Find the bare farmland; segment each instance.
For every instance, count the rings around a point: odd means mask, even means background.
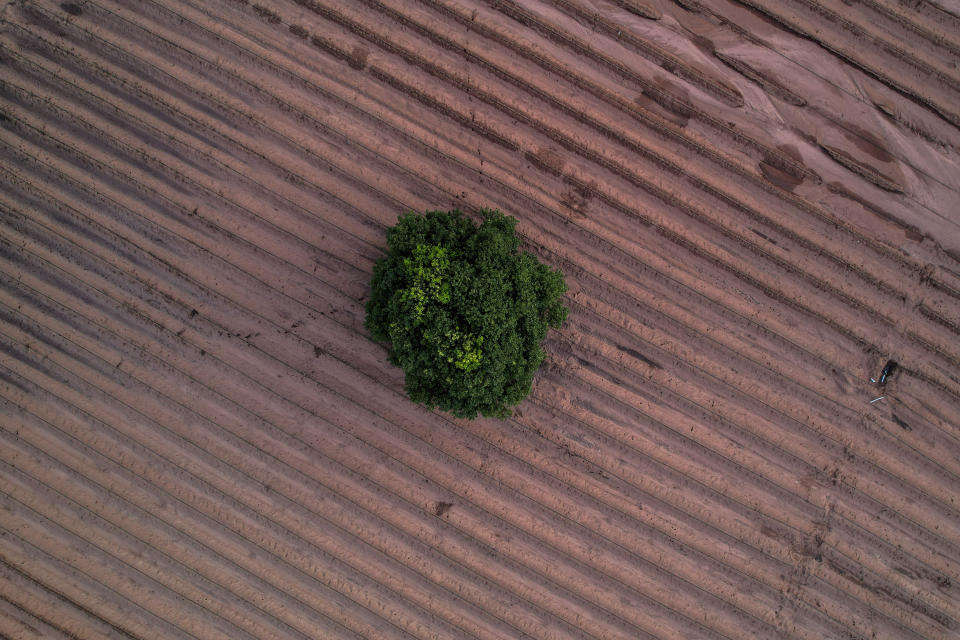
[[[319,1],[192,0],[40,2],[3,2],[0,46],[0,636],[16,638],[231,638],[947,639],[960,635],[960,13],[955,2],[792,0]],[[384,232],[404,210],[487,207],[515,215],[527,249],[567,274],[569,321],[547,339],[548,361],[512,420],[453,421],[405,400],[402,377],[362,326],[371,267],[385,252]],[[882,386],[873,381],[890,359],[898,365]]]

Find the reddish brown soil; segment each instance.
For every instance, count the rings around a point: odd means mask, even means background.
[[[891,0],[626,0],[337,2],[322,0],[43,1],[2,3],[0,53],[0,636],[15,638],[250,638],[948,639],[960,631],[960,12],[953,1],[902,3]],[[512,420],[458,421],[407,402],[401,374],[362,327],[370,273],[385,248],[384,232],[404,210],[487,207],[516,215],[527,248],[568,275],[570,321],[547,338],[548,361]],[[889,358],[900,364],[883,388],[872,382]]]

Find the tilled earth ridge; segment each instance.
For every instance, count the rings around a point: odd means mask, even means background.
[[[15,638],[645,638],[948,639],[960,634],[960,162],[960,10],[949,2],[782,0],[628,0],[333,2],[327,1],[4,2],[0,37],[0,636]],[[403,211],[487,207],[515,215],[525,248],[567,275],[570,318],[545,344],[549,359],[511,420],[462,421],[425,410],[404,398],[402,376],[362,326],[373,264],[386,253],[385,232]],[[874,382],[891,359],[898,364],[884,384]]]

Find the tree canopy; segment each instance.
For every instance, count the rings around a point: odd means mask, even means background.
[[[549,327],[559,328],[568,314],[561,298],[566,289],[563,274],[539,262],[533,254],[518,251],[520,242],[515,232],[516,219],[495,210],[483,210],[480,226],[457,210],[404,214],[387,233],[388,254],[374,266],[365,324],[374,339],[391,343],[389,361],[404,370],[406,390],[411,400],[469,419],[478,415],[506,418],[531,389],[533,377],[546,355],[540,346]]]

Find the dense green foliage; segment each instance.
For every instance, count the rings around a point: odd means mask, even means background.
[[[533,377],[545,355],[540,345],[549,327],[559,328],[568,313],[560,298],[566,289],[562,274],[540,263],[532,254],[518,252],[519,240],[515,233],[516,220],[497,211],[485,210],[479,226],[457,211],[404,214],[387,234],[388,255],[375,265],[371,285],[373,293],[366,307],[366,325],[375,340],[391,342],[390,361],[405,371],[407,393],[412,400],[470,419],[479,414],[504,418],[530,391]]]

